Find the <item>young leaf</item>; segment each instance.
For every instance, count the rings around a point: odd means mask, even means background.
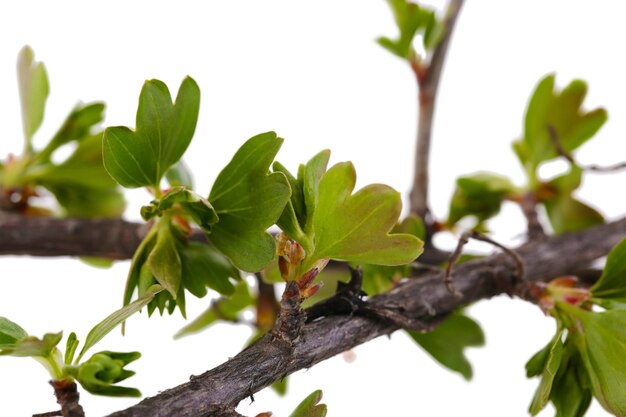
[[[556,410],[556,417],[583,417],[588,409],[592,399],[592,394],[589,388],[589,382],[580,355],[569,339],[565,341],[564,352],[560,367],[553,384],[550,399]]]
[[[47,358],[51,356],[56,346],[62,340],[62,332],[57,333],[45,333],[42,339],[32,336],[27,336],[18,340],[13,344],[0,346],[0,356],[5,355],[20,357],[38,357]]]
[[[0,349],[7,345],[11,345],[15,344],[18,340],[22,339],[28,336],[27,332],[22,328],[20,326],[4,317],[0,317]]]
[[[176,299],[182,278],[182,266],[177,246],[177,240],[171,229],[169,218],[162,218],[157,225],[158,231],[155,244],[147,258],[147,262],[153,275],[161,286],[171,294],[174,299]]]
[[[18,55],[17,67],[18,81],[22,113],[22,118],[24,134],[26,143],[26,149],[32,149],[32,137],[39,128],[43,120],[45,105],[49,92],[49,84],[46,70],[43,63],[34,61],[34,51],[28,46],[24,46]]]
[[[240,273],[225,257],[206,244],[195,242],[189,242],[187,246],[180,248],[179,252],[182,264],[183,278],[183,286],[198,298],[204,297],[207,293],[207,286],[223,295],[230,295],[234,293],[235,289],[234,285],[231,283],[231,279],[240,280]]]
[[[512,145],[522,163],[526,168],[531,179],[536,177],[536,169],[541,162],[556,158],[559,154],[555,145],[550,137],[549,128],[553,128],[561,145],[566,152],[571,152],[593,137],[607,120],[607,112],[603,109],[599,108],[589,112],[582,111],[581,106],[587,91],[587,84],[580,80],[573,81],[560,92],[555,92],[555,74],[550,74],[541,80],[535,90],[527,107],[524,132],[524,137]]]
[[[158,187],[163,176],[182,156],[189,144],[195,130],[199,109],[200,91],[194,80],[188,77],[182,82],[174,105],[167,86],[159,80],[146,81],[141,91],[137,113],[136,132],[124,127],[110,127],[105,130],[103,139],[104,165],[111,176],[121,185],[128,188],[147,186]]]
[[[327,413],[327,406],[324,404],[319,404],[322,398],[322,390],[317,390],[312,393],[304,399],[290,415],[290,417],[325,417]]]
[[[626,304],[626,238],[612,249],[607,258],[603,272],[601,277],[591,289],[592,295],[595,298],[613,300]]]
[[[502,202],[506,196],[516,193],[517,189],[514,185],[508,178],[494,174],[488,173],[479,173],[458,178],[456,183],[456,187],[450,203],[448,219],[446,222],[450,227],[454,225],[465,216],[475,216],[478,221],[477,228],[486,220],[496,215],[500,210]]]
[[[485,342],[484,335],[478,323],[468,317],[458,313],[454,313],[433,331],[426,333],[421,333],[413,331],[408,331],[409,335],[425,350],[436,360],[442,365],[453,371],[460,373],[467,380],[471,380],[473,372],[471,365],[464,354],[465,347],[474,347],[483,346]]]
[[[232,261],[235,266],[242,270],[252,272],[259,271],[274,258],[276,249],[274,238],[267,232],[267,228],[277,221],[290,197],[290,187],[284,175],[280,172],[268,173],[269,168],[283,141],[273,131],[250,138],[236,153],[231,161],[219,174],[213,186],[208,199],[219,215],[219,222],[213,225],[208,237],[212,244]]]
[[[302,184],[302,189],[306,215],[306,222],[302,225],[306,233],[310,234],[313,228],[313,215],[316,211],[319,199],[319,193],[320,181],[326,172],[330,154],[330,150],[324,150],[319,153],[309,160],[302,170],[302,175],[299,180]]]
[[[390,52],[401,58],[409,60],[415,56],[415,51],[413,47],[413,42],[415,37],[418,32],[422,32],[424,36],[423,42],[426,50],[429,51],[435,48],[439,42],[443,34],[443,25],[436,17],[433,11],[410,1],[404,0],[388,0],[394,16],[395,21],[400,33],[397,39],[382,37],[377,40],[379,44]]]
[[[79,344],[76,334],[73,331],[68,338],[66,342],[65,358],[64,361],[65,365],[71,365],[77,348]]]
[[[319,186],[319,196],[313,217],[313,223],[315,252],[311,255],[307,254],[307,266],[302,269],[307,271],[318,259],[331,258],[354,262],[359,262],[386,265],[398,265],[412,262],[422,251],[422,242],[414,236],[407,234],[388,234],[396,223],[402,206],[399,193],[386,185],[378,184],[368,185],[352,195],[356,179],[356,174],[351,162],[337,164],[328,170],[321,179]]]
[[[199,195],[184,186],[176,186],[169,190],[161,199],[152,201],[150,206],[146,206],[142,207],[141,212],[142,217],[147,220],[156,216],[160,216],[164,211],[170,209],[174,204],[178,203],[193,219],[205,232],[210,232],[211,226],[218,221],[218,217],[214,209],[208,201]]]
[[[141,354],[138,352],[120,353],[116,352],[103,351],[95,354],[88,360],[71,371],[84,389],[92,394],[119,397],[141,397],[140,391],[134,388],[123,387],[113,385],[126,379],[134,375],[135,372],[124,369],[126,365],[140,358]]]
[[[84,345],[76,361],[78,363],[86,352],[117,326],[123,322],[132,315],[140,310],[150,302],[163,289],[160,285],[155,285],[144,294],[144,295],[133,302],[114,312],[92,328],[87,337]]]
[[[92,136],[92,128],[103,120],[105,107],[104,103],[94,102],[96,103],[80,104],[75,107],[65,120],[60,128],[51,140],[41,152],[40,151],[37,157],[39,161],[48,161],[52,153],[61,146],[72,141],[79,141],[87,137]],[[101,146],[101,137],[99,137],[100,157],[100,165],[102,168]]]
[[[101,134],[83,138],[76,149],[69,158],[60,164],[49,164],[44,168],[28,175],[30,179],[43,186],[53,193],[68,216],[79,217],[117,217],[121,215],[125,207],[125,200],[117,185],[106,172],[102,164],[102,153]]]
[[[570,334],[579,351],[590,382],[591,390],[594,396],[606,410],[620,417],[626,417],[626,361],[622,360],[626,357],[626,310],[611,310],[597,313],[586,311],[562,302],[558,302],[557,307],[575,321],[575,328]]]
[[[550,343],[547,351],[544,350],[539,353],[544,357],[543,368],[541,372],[541,381],[536,391],[530,406],[529,411],[533,416],[539,413],[545,407],[549,400],[554,380],[561,364],[561,360],[563,353],[563,344],[561,339],[564,331],[560,328],[557,333]],[[527,364],[527,374],[529,369],[529,364]],[[531,363],[535,357],[528,362]],[[543,355],[544,351],[547,355]]]

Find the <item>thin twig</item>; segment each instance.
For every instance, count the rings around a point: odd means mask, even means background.
[[[463,0],[451,0],[449,4],[444,22],[445,30],[443,37],[435,49],[429,62],[425,64],[421,62],[413,61],[411,65],[417,79],[419,91],[419,103],[418,126],[413,182],[410,194],[410,210],[424,219],[427,227],[432,223],[428,203],[429,171],[429,158],[435,102],[444,62],[450,40]]]
[[[559,155],[564,158],[573,165],[578,166],[585,171],[601,173],[610,173],[621,170],[626,169],[626,162],[622,162],[607,166],[603,166],[595,164],[585,165],[581,165],[577,164],[573,157],[563,146],[553,125],[549,124],[546,127],[550,138]]]
[[[455,250],[452,254],[448,263],[444,276],[444,282],[448,291],[456,296],[463,296],[455,288],[452,281],[452,270],[462,254],[463,247],[472,239],[488,243],[501,249],[514,260],[516,267],[516,276],[520,282],[524,280],[524,262],[518,253],[483,234],[476,231],[469,231],[463,233],[459,240],[458,244]]]

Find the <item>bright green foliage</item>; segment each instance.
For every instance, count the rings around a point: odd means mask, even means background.
[[[49,92],[49,84],[46,70],[44,64],[34,60],[34,51],[28,46],[24,46],[18,56],[17,68],[19,89],[22,112],[23,129],[25,138],[25,149],[28,154],[32,149],[32,137],[42,124],[44,115],[45,105]]]
[[[79,104],[71,112],[55,135],[42,150],[36,151],[32,145],[32,136],[41,125],[48,91],[48,79],[43,64],[33,62],[33,51],[28,47],[24,47],[18,58],[18,74],[25,138],[25,151],[23,155],[4,164],[0,164],[0,188],[15,189],[27,195],[37,186],[43,186],[54,195],[66,215],[74,217],[118,217],[124,211],[125,201],[116,184],[105,171],[102,161],[101,133],[97,132],[96,125],[102,121],[104,109],[104,103]],[[73,153],[63,161],[58,163],[52,161],[52,156],[61,146],[75,142],[78,146]],[[48,210],[29,207],[24,211],[40,214],[49,214]]]
[[[529,377],[542,374],[542,381],[531,407],[531,411],[534,415],[543,408],[549,398],[555,406],[559,417],[583,417],[593,395],[605,409],[619,417],[626,417],[626,363],[623,359],[626,355],[626,308],[624,310],[623,295],[626,291],[626,280],[624,280],[624,255],[626,248],[626,239],[613,249],[608,257],[603,275],[591,289],[591,298],[588,302],[584,298],[577,302],[574,298],[565,298],[561,301],[557,300],[551,313],[557,320],[559,327],[557,334],[551,343],[531,359],[527,365],[527,373]],[[589,302],[607,307],[606,311],[594,312]],[[562,343],[563,329],[567,329],[567,339]],[[559,364],[555,364],[560,356]]]
[[[555,77],[552,73],[539,82],[527,107],[523,137],[514,143],[513,147],[517,155],[527,172],[532,186],[536,186],[536,170],[540,163],[559,157],[559,153],[549,134],[549,127],[554,129],[559,142],[566,152],[572,152],[592,137],[600,129],[607,119],[606,110],[599,108],[587,113],[580,108],[587,92],[587,84],[580,80],[573,81],[560,92],[555,92]]]
[[[317,259],[328,258],[384,265],[399,265],[411,262],[422,253],[422,242],[414,236],[407,234],[389,234],[390,230],[394,227],[400,213],[402,204],[399,193],[386,185],[376,184],[367,186],[352,195],[357,177],[352,163],[346,162],[337,164],[328,170],[320,180],[317,206],[313,214],[314,248],[313,254],[307,256],[308,265],[312,265]]]
[[[561,302],[560,308],[573,320],[576,330],[572,329],[570,335],[579,351],[590,382],[591,390],[594,396],[606,410],[620,417],[626,417],[626,360],[626,310],[612,310],[596,313],[583,310]]]
[[[0,317],[0,348],[6,346],[15,344],[19,340],[27,336],[28,336],[27,332],[18,325],[4,317]]]
[[[327,413],[327,406],[324,404],[319,404],[322,398],[322,390],[317,390],[312,393],[304,399],[290,415],[290,417],[325,417]]]
[[[21,338],[10,344],[6,344],[0,345],[0,355],[6,355],[18,357],[48,357],[52,355],[55,348],[62,338],[62,333],[46,333],[42,339],[32,336],[26,336]]]
[[[484,334],[478,323],[466,316],[458,313],[453,313],[440,325],[436,327],[433,331],[426,333],[421,333],[413,331],[408,331],[409,335],[438,362],[445,367],[455,372],[459,373],[467,380],[471,380],[473,372],[471,365],[464,354],[464,349],[468,347],[476,347],[483,346],[485,342]]]
[[[190,243],[179,250],[183,269],[183,284],[186,289],[198,298],[204,297],[207,293],[207,287],[212,289],[221,294],[226,295],[232,295],[235,291],[235,287],[231,280],[240,280],[240,272],[221,254],[206,244],[195,242],[188,242]]]
[[[196,224],[209,233],[212,225],[218,221],[218,217],[215,211],[209,202],[199,195],[183,186],[176,186],[171,189],[160,199],[151,201],[151,205],[142,207],[141,212],[142,217],[147,220],[156,216],[161,216],[164,211],[172,208],[174,204],[179,204],[186,214],[190,215]]]
[[[448,218],[446,223],[450,226],[455,225],[458,221],[467,216],[474,216],[477,220],[476,228],[482,228],[483,222],[499,213],[501,206],[503,200],[508,196],[519,193],[518,189],[514,185],[508,178],[495,174],[489,173],[479,173],[462,177],[457,179],[456,188],[451,199]]]
[[[127,188],[135,188],[145,186],[159,188],[162,177],[182,156],[191,141],[196,125],[199,109],[200,91],[194,80],[188,77],[182,82],[174,105],[168,87],[159,80],[146,81],[140,95],[135,132],[125,127],[108,127],[103,136],[104,164],[107,170],[118,183]]]
[[[148,290],[144,295],[132,303],[131,303],[116,311],[92,328],[87,337],[84,345],[77,359],[77,363],[81,359],[88,350],[96,344],[116,327],[132,315],[139,311],[151,301],[163,288],[157,285],[155,285]],[[75,345],[72,349],[76,349]]]
[[[443,36],[445,28],[443,24],[437,17],[434,11],[425,7],[412,2],[408,0],[387,0],[392,10],[396,24],[399,30],[399,36],[396,40],[386,37],[381,37],[377,40],[379,44],[390,52],[404,59],[409,60],[417,58],[413,45],[416,35],[421,34],[424,48],[427,52],[433,50],[438,44]]]
[[[207,328],[219,320],[238,321],[239,315],[243,310],[254,304],[254,300],[245,281],[242,280],[235,285],[235,290],[231,296],[224,296],[213,302],[209,308],[189,324],[176,333],[175,339],[199,332]]]
[[[177,240],[167,219],[164,219],[157,224],[158,231],[154,246],[147,258],[147,263],[152,273],[160,285],[171,294],[175,300],[182,280],[182,265],[177,248]]]
[[[599,301],[609,301],[626,304],[626,239],[615,246],[609,254],[601,277],[591,289],[592,296]]]
[[[124,369],[126,365],[140,358],[141,354],[138,352],[121,353],[117,352],[103,351],[95,354],[89,359],[77,367],[70,367],[67,372],[76,379],[86,391],[96,395],[100,395],[118,397],[141,397],[140,391],[135,388],[125,387],[114,385],[134,375],[135,372]]]
[[[58,165],[50,162],[35,169],[29,174],[29,178],[48,189],[53,194],[68,216],[77,217],[117,217],[121,215],[125,207],[125,200],[117,185],[105,171],[102,164],[101,134],[81,138],[77,148],[70,157]]]
[[[528,362],[526,366],[528,377],[532,376],[541,375],[541,380],[539,386],[536,391],[530,406],[529,411],[533,416],[537,414],[543,409],[550,399],[550,395],[555,377],[560,366],[563,353],[563,345],[562,340],[563,330],[559,330],[551,342]]]
[[[250,138],[236,153],[231,161],[219,174],[213,186],[208,199],[219,216],[219,222],[213,225],[208,238],[213,245],[231,260],[234,265],[240,269],[251,272],[259,271],[275,257],[276,245],[273,237],[266,230],[277,221],[290,198],[290,186],[283,173],[268,173],[269,168],[283,141],[273,131]]]

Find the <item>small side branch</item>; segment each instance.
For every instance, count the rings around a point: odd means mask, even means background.
[[[520,202],[520,206],[527,221],[527,227],[528,239],[531,241],[545,238],[546,234],[538,216],[537,209],[537,201],[534,195],[531,192],[524,194]]]
[[[604,166],[593,164],[581,166],[574,160],[572,155],[564,148],[553,125],[548,124],[546,128],[549,134],[550,139],[558,153],[561,156],[573,165],[580,166],[584,171],[588,171],[600,173],[610,173],[626,169],[626,162],[617,163],[612,165]]]
[[[414,174],[413,182],[410,194],[410,211],[425,220],[427,227],[432,223],[428,203],[429,171],[429,158],[435,102],[442,70],[450,40],[463,0],[451,0],[444,20],[445,32],[441,41],[435,49],[429,62],[425,64],[421,62],[413,61],[411,65],[416,77],[419,89],[419,102],[418,127]]]
[[[444,282],[449,292],[459,297],[463,295],[459,293],[454,286],[452,280],[452,269],[458,261],[462,253],[464,246],[472,239],[485,242],[502,249],[505,253],[511,257],[515,264],[516,271],[515,274],[519,282],[524,280],[524,262],[518,253],[510,249],[496,241],[476,231],[470,231],[462,234],[457,246],[450,258],[444,275]]]

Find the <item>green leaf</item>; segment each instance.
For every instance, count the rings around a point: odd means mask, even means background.
[[[161,218],[157,226],[158,231],[155,244],[147,258],[147,262],[153,275],[161,286],[171,294],[174,299],[176,299],[182,278],[182,265],[177,246],[177,240],[172,231],[169,218]]]
[[[140,391],[134,388],[122,387],[113,385],[126,379],[134,375],[135,372],[124,369],[125,366],[141,357],[139,352],[120,353],[116,352],[103,351],[95,354],[87,361],[78,366],[77,369],[71,370],[77,380],[85,390],[93,394],[98,395],[121,397],[141,397]]]
[[[589,312],[559,301],[557,308],[574,320],[573,327],[570,334],[578,349],[589,378],[591,389],[594,396],[605,409],[619,417],[626,417],[626,360],[626,310],[613,310],[601,312]]]
[[[39,161],[49,161],[51,154],[61,146],[73,141],[79,141],[87,137],[93,136],[92,128],[103,120],[105,107],[104,103],[94,102],[96,103],[80,104],[75,107],[65,120],[60,128],[51,140],[41,152],[40,151],[37,157]],[[101,157],[101,137],[99,134],[100,162],[100,166],[102,166]]]
[[[41,125],[43,120],[46,101],[49,93],[49,84],[46,70],[43,63],[34,60],[34,51],[28,46],[24,46],[18,55],[17,68],[23,127],[27,150],[32,150],[32,137]]]
[[[624,239],[612,249],[607,258],[603,272],[600,278],[591,289],[592,297],[617,301],[621,303],[626,303],[626,239]]]
[[[451,370],[459,373],[467,380],[471,380],[473,372],[472,368],[464,353],[464,349],[468,347],[476,347],[483,346],[485,342],[484,335],[478,323],[466,316],[454,312],[450,317],[432,331],[427,333],[421,333],[413,331],[408,331],[409,335],[440,364]]]
[[[275,382],[271,385],[271,387],[278,395],[282,397],[286,395],[288,387],[288,377],[285,377],[280,380]]]
[[[302,171],[302,177],[300,181],[302,182],[303,197],[306,211],[306,221],[303,225],[305,232],[310,234],[313,228],[313,218],[316,211],[319,199],[319,189],[321,180],[326,172],[330,154],[330,150],[323,150],[308,161]]]
[[[604,217],[598,211],[582,202],[570,196],[561,196],[551,200],[544,202],[548,216],[555,233],[559,234],[578,231],[604,223]]]
[[[478,222],[477,226],[480,226],[483,222],[499,213],[502,202],[508,195],[514,194],[519,191],[508,178],[490,173],[477,173],[475,174],[457,178],[456,188],[451,199],[448,218],[446,223],[450,226],[455,225],[458,221],[467,216],[475,216]]]
[[[209,239],[214,246],[230,259],[235,266],[242,270],[250,272],[259,271],[275,257],[276,244],[273,237],[266,230],[277,221],[290,198],[290,188],[287,180],[281,172],[268,173],[269,168],[283,141],[273,131],[250,138],[236,153],[231,161],[219,174],[214,184],[208,199],[216,210],[220,220],[212,227]]]
[[[223,295],[230,295],[235,292],[235,288],[230,279],[240,280],[240,273],[225,257],[206,244],[195,242],[190,242],[187,246],[182,247],[179,252],[182,264],[183,278],[183,286],[198,298],[204,297],[207,293],[207,286]]]
[[[426,238],[426,229],[423,220],[418,216],[414,214],[410,214],[405,218],[393,228],[392,233],[405,233],[413,235],[422,240]]]
[[[377,40],[380,45],[392,53],[404,59],[411,60],[415,55],[415,51],[413,47],[414,38],[420,32],[423,36],[423,41],[425,49],[429,51],[435,48],[443,36],[444,29],[443,25],[436,17],[434,11],[407,0],[387,0],[392,10],[396,24],[399,30],[399,37],[396,39],[382,37]]]
[[[119,217],[125,209],[125,200],[117,185],[106,172],[102,164],[102,154],[101,135],[95,135],[83,139],[69,158],[58,165],[50,164],[38,171],[29,173],[29,178],[48,189],[53,194],[68,216],[77,217]]]
[[[86,338],[85,343],[76,361],[79,362],[86,352],[116,327],[132,315],[140,310],[150,302],[163,289],[160,285],[155,285],[141,297],[111,314],[91,329]]]
[[[66,342],[65,359],[64,361],[65,365],[71,365],[77,348],[79,344],[76,334],[73,331],[69,336]]]
[[[556,410],[556,417],[583,417],[585,414],[591,402],[592,397],[587,376],[580,355],[570,340],[566,340],[563,357],[559,370],[553,384],[550,399]]]
[[[22,328],[20,326],[4,317],[0,317],[0,349],[7,345],[11,345],[15,344],[18,340],[22,339],[28,336],[27,332]]]
[[[555,92],[555,74],[550,74],[541,80],[534,91],[527,108],[525,120],[524,136],[513,145],[520,160],[525,167],[532,181],[536,176],[536,170],[540,163],[560,156],[549,134],[548,125],[553,128],[563,149],[569,153],[576,149],[592,137],[600,129],[607,119],[607,114],[605,110],[600,108],[587,112],[581,109],[582,104],[587,92],[587,84],[580,80],[574,80],[560,92]]]
[[[161,216],[165,210],[171,209],[174,204],[179,204],[205,232],[210,232],[211,226],[218,221],[218,217],[214,209],[208,201],[199,195],[184,186],[177,186],[170,189],[161,199],[152,201],[151,205],[142,207],[141,212],[142,217],[146,220],[157,216]]]
[[[194,183],[192,174],[185,162],[181,159],[167,171],[165,175],[168,182],[172,187],[179,186],[183,186],[191,190],[194,188]]]
[[[51,356],[56,346],[62,339],[62,332],[57,333],[45,333],[42,339],[32,336],[27,336],[18,340],[13,344],[0,346],[0,355],[6,355],[18,357],[38,357],[47,358]]]
[[[304,399],[290,415],[290,417],[325,417],[327,413],[327,406],[324,404],[319,404],[322,398],[322,390],[317,390],[312,393]]]
[[[375,184],[364,187],[352,195],[356,180],[356,174],[351,162],[337,164],[328,170],[321,179],[319,186],[319,196],[313,219],[315,252],[311,255],[307,254],[307,266],[302,269],[307,270],[319,259],[330,258],[348,261],[387,265],[399,265],[411,262],[422,252],[422,242],[414,236],[407,234],[388,234],[396,223],[402,207],[399,193],[386,185]]]
[[[167,86],[159,80],[146,81],[141,92],[137,114],[137,128],[134,132],[125,127],[110,127],[105,130],[103,141],[104,157],[104,165],[113,178],[124,187],[133,188],[144,186],[158,187],[163,176],[182,156],[189,144],[194,133],[198,115],[200,98],[200,91],[194,80],[188,77],[182,82],[174,105]]]
[[[561,360],[563,353],[563,345],[562,340],[563,330],[559,329],[549,345],[549,349],[545,352],[541,350],[540,355],[544,357],[543,368],[541,372],[541,381],[536,391],[530,406],[529,411],[533,416],[539,413],[545,407],[549,400],[554,380],[561,364]],[[529,374],[529,367],[531,368],[535,365],[531,363],[535,357],[533,357],[527,366],[527,374]]]
[[[199,332],[207,328],[217,321],[221,320],[236,321],[240,312],[250,306],[254,304],[255,300],[251,295],[246,282],[242,280],[236,284],[234,293],[229,297],[222,297],[212,303],[208,309],[186,326],[179,330],[174,337],[176,339]]]

